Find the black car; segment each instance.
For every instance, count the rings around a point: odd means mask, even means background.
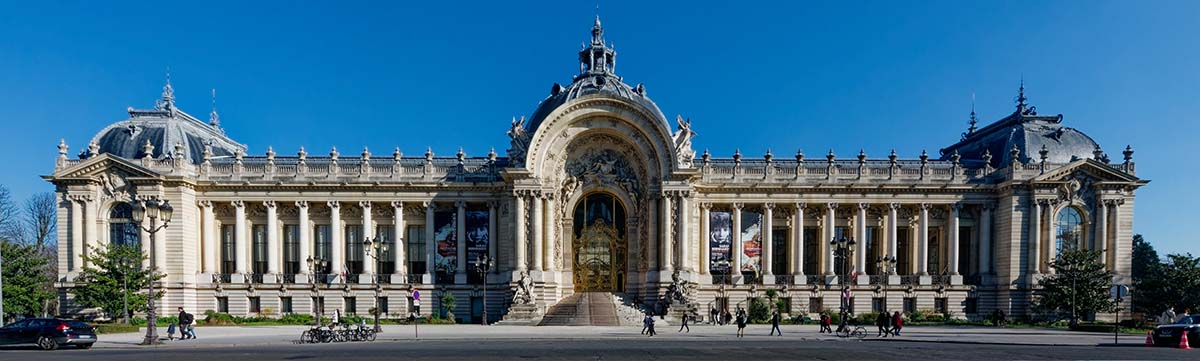
[[[1181,342],[1183,333],[1187,332],[1189,344],[1200,341],[1200,314],[1194,314],[1189,316],[1184,316],[1174,323],[1161,325],[1156,327],[1153,332],[1153,342],[1155,346],[1178,346]]]
[[[78,348],[85,349],[89,348],[96,342],[97,338],[93,327],[85,322],[73,320],[64,320],[48,318],[29,318],[11,323],[0,328],[0,345],[34,344],[45,350],[53,350],[63,345],[73,345]]]

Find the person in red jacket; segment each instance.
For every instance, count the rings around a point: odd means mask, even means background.
[[[903,318],[900,312],[896,311],[893,315],[892,324],[892,332],[895,336],[899,336],[900,332],[903,327]]]

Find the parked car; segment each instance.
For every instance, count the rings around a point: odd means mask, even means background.
[[[1187,332],[1189,344],[1198,342],[1200,339],[1200,314],[1195,314],[1182,317],[1174,323],[1161,325],[1156,327],[1153,332],[1153,342],[1155,346],[1178,346],[1181,342],[1183,333]]]
[[[29,318],[11,323],[0,328],[0,345],[34,344],[44,350],[53,350],[65,345],[73,345],[78,348],[85,349],[90,348],[97,340],[94,327],[82,321],[45,318]]]

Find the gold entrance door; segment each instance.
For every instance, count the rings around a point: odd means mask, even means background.
[[[583,228],[579,238],[574,243],[574,253],[575,257],[573,269],[574,285],[576,292],[618,292],[623,285],[624,279],[624,260],[625,256],[624,243],[620,238],[619,233],[613,226],[600,219],[596,219],[589,225]]]

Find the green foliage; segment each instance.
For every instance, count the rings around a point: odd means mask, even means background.
[[[224,313],[217,312],[210,310],[205,311],[205,316],[203,324],[206,325],[214,325],[218,326],[225,325],[232,325],[236,324],[234,320],[234,316]]]
[[[1109,295],[1113,275],[1099,260],[1100,252],[1085,250],[1064,250],[1057,259],[1049,264],[1057,272],[1040,282],[1041,289],[1034,303],[1034,308],[1038,311],[1070,317],[1074,314],[1073,322],[1078,316],[1094,312],[1112,312],[1116,304]]]
[[[456,299],[452,292],[443,292],[440,301],[442,309],[445,310],[446,316],[445,318],[451,322],[449,323],[454,323],[454,310],[456,307]]]
[[[1189,309],[1194,312],[1200,309],[1200,257],[1193,257],[1189,254],[1183,255],[1173,254],[1168,256],[1167,262],[1160,265],[1161,269],[1158,273],[1142,280],[1135,285],[1135,299],[1141,299],[1142,304],[1150,312],[1149,316],[1155,317],[1168,307],[1174,307],[1178,313]]]
[[[144,291],[153,277],[154,280],[160,280],[165,276],[160,273],[151,274],[150,270],[140,268],[141,262],[147,258],[137,246],[110,244],[105,248],[92,248],[83,257],[86,263],[76,281],[78,286],[71,291],[75,296],[75,300],[84,306],[99,308],[111,317],[126,317],[130,315],[120,315],[123,305],[124,296],[128,296],[129,314],[147,311],[148,297]],[[154,297],[159,300],[162,296],[162,291],[157,289]],[[122,286],[127,281],[127,288]]]
[[[1144,239],[1142,235],[1138,234],[1133,236],[1133,247],[1131,263],[1132,291],[1132,298],[1133,310],[1146,315],[1150,318],[1154,318],[1166,308],[1160,305],[1156,299],[1149,297],[1142,297],[1138,290],[1146,286],[1153,287],[1153,283],[1163,276],[1163,265],[1156,251],[1150,243]]]
[[[879,317],[879,313],[875,312],[865,312],[863,313],[859,313],[856,317],[857,323],[861,325],[874,325]]]
[[[280,323],[291,325],[306,325],[313,324],[315,320],[313,316],[307,314],[287,313],[282,316],[279,320]]]
[[[3,258],[2,272],[3,282],[3,307],[5,319],[10,319],[16,315],[38,315],[43,311],[45,301],[51,301],[55,300],[55,295],[51,290],[53,279],[49,276],[52,272],[49,257],[38,251],[38,247],[31,245],[23,245],[6,241],[0,241],[0,252]]]
[[[756,297],[751,299],[748,312],[749,321],[752,323],[762,323],[769,322],[771,315],[771,310],[769,304],[766,299],[760,297]]]
[[[126,325],[122,323],[98,323],[93,325],[96,329],[95,333],[102,334],[129,333],[139,332],[139,326],[133,325]]]
[[[906,314],[905,320],[912,323],[929,322],[938,322],[942,321],[941,315],[934,311],[929,309],[919,309],[914,312],[910,312]]]

